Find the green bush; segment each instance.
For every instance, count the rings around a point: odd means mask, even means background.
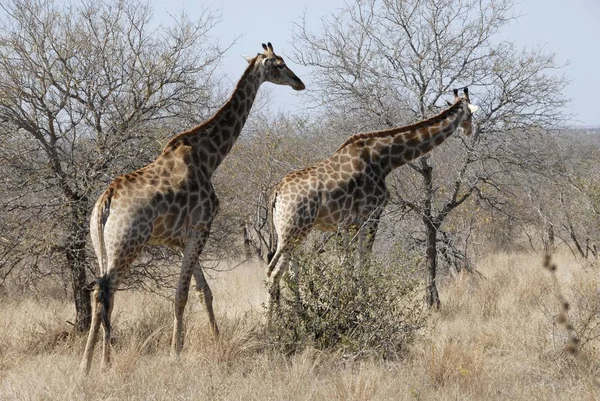
[[[285,274],[279,307],[273,312],[270,335],[276,346],[287,352],[297,352],[308,346],[323,350],[338,350],[353,357],[374,356],[389,359],[398,357],[424,325],[427,317],[419,291],[419,282],[415,277],[414,268],[409,261],[398,260],[392,265],[382,265],[373,261],[366,262],[364,266],[358,267],[352,258],[313,253],[302,253],[294,256],[299,269],[298,280],[293,280],[293,274]]]

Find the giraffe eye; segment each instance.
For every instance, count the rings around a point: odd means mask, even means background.
[[[286,65],[282,63],[283,64],[277,64],[277,68],[280,69],[286,68],[285,67]]]

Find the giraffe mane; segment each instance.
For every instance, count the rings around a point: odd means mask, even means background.
[[[351,144],[364,139],[375,138],[379,138],[419,129],[425,126],[430,126],[442,121],[447,118],[447,116],[454,112],[456,108],[458,108],[461,103],[462,99],[459,99],[447,109],[438,114],[419,122],[399,127],[383,130],[364,133],[358,133],[351,136],[336,150],[336,152]]]

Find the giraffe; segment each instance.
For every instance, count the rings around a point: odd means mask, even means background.
[[[262,44],[264,52],[246,60],[249,64],[230,97],[216,114],[201,124],[172,138],[157,159],[139,170],[117,177],[99,197],[91,213],[90,230],[93,246],[99,261],[102,276],[97,280],[92,301],[93,310],[92,321],[80,368],[85,373],[89,372],[100,323],[104,328],[103,367],[110,364],[111,313],[114,305],[114,295],[122,279],[145,245],[169,245],[184,252],[174,303],[174,325],[170,352],[177,358],[182,347],[182,316],[187,301],[191,277],[195,279],[197,291],[205,305],[213,334],[217,337],[219,333],[212,306],[212,294],[197,260],[209,236],[211,224],[218,210],[219,203],[210,178],[233,146],[245,123],[260,85],[265,82],[291,86],[295,90],[305,90],[305,85],[286,65],[283,58],[274,53],[272,44]]]
[[[269,307],[270,312],[279,298],[279,281],[287,269],[294,249],[302,242],[313,228],[323,231],[337,231],[352,228],[358,229],[359,251],[371,250],[379,219],[388,201],[389,195],[385,181],[386,176],[393,170],[430,151],[443,142],[460,126],[468,136],[472,130],[472,114],[479,108],[470,103],[467,87],[460,97],[457,89],[453,90],[455,101],[446,110],[435,116],[412,125],[367,133],[360,133],[350,136],[332,156],[309,167],[289,173],[275,186],[271,200],[271,228],[275,231],[277,238],[276,250],[269,259],[267,270],[267,284],[270,296]]]

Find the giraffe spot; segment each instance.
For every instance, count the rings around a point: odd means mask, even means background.
[[[352,172],[353,170],[352,164],[350,163],[347,163],[340,165],[339,168],[342,173],[346,173],[348,174]]]
[[[364,161],[370,161],[371,159],[370,153],[369,149],[365,148],[362,148],[360,152],[360,158]]]
[[[233,97],[235,98],[232,98],[230,103],[231,109],[235,110],[236,113],[239,113],[240,103],[239,99],[237,97]]]
[[[169,189],[163,196],[164,196],[164,201],[169,205],[173,203],[174,197],[175,195],[173,191]]]
[[[380,141],[376,141],[373,139],[369,141],[371,143],[370,146],[372,148],[373,152],[378,153],[384,148],[384,144]]]
[[[338,188],[332,191],[331,191],[330,195],[331,199],[337,201],[344,197],[346,195],[346,191],[340,188]]]
[[[420,142],[420,140],[413,131],[410,136],[407,136],[406,146],[411,147],[416,147]]]
[[[363,161],[359,159],[353,159],[352,162],[352,166],[355,171],[361,171],[364,167],[365,165]]]
[[[405,148],[403,145],[399,144],[393,144],[391,147],[391,153],[397,155],[399,155],[403,153],[405,149]]]
[[[182,191],[178,191],[175,195],[174,200],[175,203],[179,205],[183,205],[187,204],[188,200],[188,197],[186,192]]]
[[[353,179],[352,179],[348,181],[346,186],[347,188],[347,193],[351,194],[356,188],[357,185],[355,180]]]
[[[167,214],[167,216],[169,216],[173,219],[174,219],[179,215],[180,209],[178,204],[172,203],[169,206]]]
[[[433,149],[434,145],[430,142],[424,142],[420,147],[420,149],[422,153],[426,153]]]
[[[226,127],[233,127],[235,123],[235,119],[232,113],[230,112],[228,112],[225,116],[222,122],[222,125]]]
[[[185,217],[189,215],[189,209],[188,205],[185,205],[182,209],[180,215],[183,217]]]
[[[150,220],[151,219],[153,215],[153,211],[152,208],[146,207],[143,211],[143,215],[146,219]]]
[[[443,136],[439,136],[434,139],[435,146],[436,145],[440,145],[443,141],[444,143],[445,138]]]
[[[345,164],[350,162],[351,160],[350,156],[343,154],[338,156],[338,162],[341,164]]]
[[[219,151],[219,155],[225,155],[229,152],[232,145],[233,144],[229,141],[224,141],[221,145]],[[232,137],[232,131],[228,129],[223,131],[223,135],[226,137]]]
[[[203,146],[204,150],[209,153],[214,153],[217,151],[217,147],[214,142],[210,139],[206,139],[208,140],[204,141]]]
[[[217,159],[215,155],[211,154],[209,154],[206,158],[206,163],[210,166],[215,166],[217,163]]]
[[[430,137],[438,135],[441,130],[440,126],[438,125],[434,125],[436,126],[429,127],[428,133],[430,134]]]

